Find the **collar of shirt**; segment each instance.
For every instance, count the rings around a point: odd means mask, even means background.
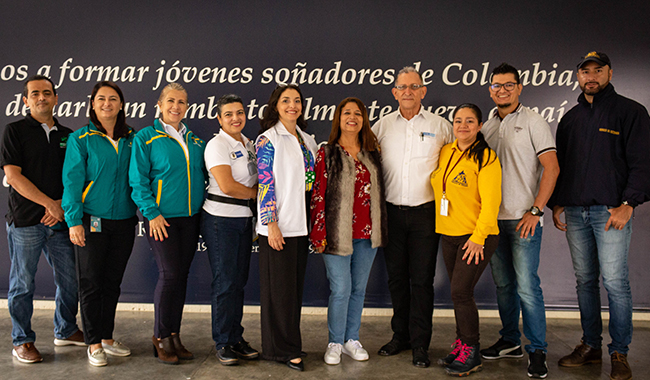
[[[166,123],[161,119],[160,120],[160,121],[164,128],[165,132],[175,137],[178,136],[182,140],[184,137],[187,130],[186,126],[182,123],[180,123],[180,128],[177,130],[172,126]]]
[[[399,113],[398,111],[397,113],[398,115],[398,119],[400,116],[404,121],[408,122],[412,122],[416,117],[424,117],[423,114],[424,107],[421,104],[418,113],[415,115],[409,120],[408,120],[402,115],[401,108],[398,108]]]
[[[504,120],[500,118],[498,111],[498,107],[493,110],[491,115],[490,118],[499,117],[500,120]],[[522,110],[523,106],[520,102],[517,107],[511,114],[519,113]],[[507,114],[506,117],[508,116]]]
[[[232,148],[236,148],[237,145],[242,145],[245,147],[244,148],[248,149],[249,141],[250,141],[245,135],[241,134],[240,134],[244,143],[243,144],[235,139],[227,133],[222,129],[220,129],[219,134],[221,136],[226,139],[226,140]]]
[[[43,128],[46,133],[46,134],[48,141],[49,144],[50,140],[50,132],[54,130],[58,130],[56,124],[51,127],[53,128],[51,128],[45,123],[41,123],[41,127]]]

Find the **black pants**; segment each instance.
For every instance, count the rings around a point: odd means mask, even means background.
[[[474,288],[488,264],[498,245],[499,235],[489,235],[484,244],[484,258],[477,266],[474,260],[469,264],[461,259],[465,252],[462,248],[471,235],[457,236],[442,235],[442,248],[445,264],[450,281],[451,296],[453,300],[456,323],[457,336],[465,345],[479,345],[479,319],[477,307],[474,298]]]
[[[103,339],[112,339],[116,309],[121,291],[120,287],[127,264],[132,251],[135,237],[135,227],[138,221],[138,217],[122,220],[101,219],[101,232],[90,232],[89,224],[90,216],[85,214],[82,220],[86,241],[85,247],[75,246],[76,266],[79,285],[79,297],[85,344],[98,344]]]
[[[147,233],[147,237],[154,254],[158,267],[159,275],[154,294],[155,319],[154,332],[155,337],[161,339],[168,337],[173,333],[179,333],[186,293],[188,273],[197,247],[200,225],[200,212],[191,217],[165,218],[170,226],[166,228],[169,237],[161,241],[157,241]]]
[[[259,235],[259,262],[261,315],[262,357],[267,360],[285,361],[300,357],[302,348],[300,326],[301,311],[305,276],[308,254],[308,240],[307,236],[284,238],[286,243],[282,251],[276,251],[268,245],[268,237]]]
[[[432,201],[418,208],[403,208],[387,203],[388,229],[388,244],[384,249],[384,253],[388,275],[388,284],[393,307],[393,316],[391,322],[391,326],[394,333],[393,338],[405,343],[409,341],[413,348],[421,347],[425,349],[429,348],[432,332],[432,322],[434,295],[433,283],[440,235],[435,232],[435,208]]]

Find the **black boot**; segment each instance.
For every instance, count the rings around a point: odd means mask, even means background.
[[[451,364],[456,358],[460,352],[460,351],[462,347],[462,343],[460,339],[456,339],[454,343],[451,345],[452,349],[452,351],[444,358],[438,359],[438,364],[444,367],[445,367]]]
[[[479,352],[480,348],[479,344],[471,346],[463,344],[457,357],[451,364],[446,367],[446,371],[449,375],[458,376],[468,376],[473,372],[478,372],[482,370],[481,358]]]

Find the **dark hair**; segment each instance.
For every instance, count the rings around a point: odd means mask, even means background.
[[[243,104],[242,98],[237,95],[233,94],[227,94],[222,96],[218,99],[218,100],[216,104],[218,115],[221,116],[222,112],[222,107],[227,104],[235,103],[239,103]]]
[[[124,107],[125,103],[123,93],[116,83],[109,81],[100,81],[93,88],[90,99],[90,119],[95,126],[102,132],[106,134],[107,132],[98,119],[95,111],[92,105],[99,90],[104,87],[108,87],[116,91],[120,99],[122,106],[117,115],[116,123],[113,132],[113,138],[120,138],[128,135],[130,127],[126,124]]]
[[[467,153],[467,159],[473,159],[478,165],[479,172],[483,166],[484,160],[484,154],[487,149],[488,154],[485,162],[487,165],[490,161],[492,151],[485,139],[483,134],[479,131],[477,134],[476,140],[469,149]],[[465,103],[456,107],[451,118],[455,118],[455,116],[459,110],[466,108],[470,109],[475,115],[479,124],[482,122],[482,113],[479,107],[474,104],[469,103]]]
[[[24,83],[23,95],[26,99],[28,95],[28,83],[34,81],[45,80],[49,82],[51,84],[53,93],[56,97],[57,92],[55,86],[53,82],[49,77],[42,75],[36,75],[29,77]]]
[[[377,139],[370,127],[370,124],[366,108],[364,104],[360,99],[353,97],[349,97],[342,100],[336,108],[333,119],[331,132],[327,144],[332,146],[337,143],[341,135],[340,121],[343,108],[349,103],[355,103],[361,111],[363,121],[361,129],[358,134],[358,138],[361,149],[370,152],[376,150],[378,145]]]
[[[260,120],[261,130],[260,134],[276,125],[279,120],[279,114],[277,110],[277,104],[282,94],[289,89],[293,89],[298,92],[304,108],[304,98],[300,89],[297,84],[280,84],[275,88],[270,97],[265,110],[264,109],[263,118]],[[303,130],[307,127],[307,123],[304,118],[304,114],[302,112],[297,121],[297,125]]]
[[[514,67],[510,65],[504,62],[492,70],[492,76],[497,75],[506,74],[510,73],[514,75],[516,83],[520,85],[520,76],[518,70]]]

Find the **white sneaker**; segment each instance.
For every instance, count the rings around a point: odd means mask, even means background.
[[[102,343],[102,346],[105,352],[110,355],[123,357],[131,355],[131,350],[126,346],[119,341],[115,339],[112,345]]]
[[[341,359],[342,345],[338,343],[329,343],[326,352],[324,356],[324,360],[326,364],[331,365],[335,365],[339,364]]]
[[[102,366],[106,366],[107,364],[107,357],[105,352],[103,348],[99,348],[94,351],[91,353],[90,349],[92,348],[88,347],[87,352],[89,363],[93,366],[99,367]]]
[[[343,345],[342,352],[343,353],[349,356],[353,359],[357,361],[365,361],[369,359],[368,353],[363,347],[359,341],[350,339]]]

